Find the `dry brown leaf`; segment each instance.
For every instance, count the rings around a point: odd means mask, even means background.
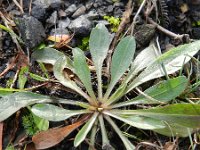
[[[49,148],[59,143],[72,132],[80,126],[86,121],[89,119],[90,115],[87,115],[83,117],[83,118],[76,122],[70,125],[64,127],[58,128],[53,128],[46,131],[43,131],[37,134],[32,137],[32,140],[35,145],[35,148],[38,149],[44,149]]]

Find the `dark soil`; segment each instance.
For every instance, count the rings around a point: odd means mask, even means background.
[[[108,22],[103,19],[103,16],[107,16],[122,17],[123,13],[126,9],[127,0],[119,0],[115,2],[111,0],[34,0],[23,0],[23,13],[12,0],[0,0],[0,7],[1,15],[0,24],[5,25],[5,21],[2,16],[6,17],[11,23],[13,20],[13,24],[9,24],[10,28],[18,35],[21,37],[24,43],[19,43],[22,49],[29,60],[28,64],[33,72],[37,74],[41,73],[37,63],[31,59],[31,54],[39,44],[51,44],[47,39],[48,35],[59,34],[75,34],[69,45],[73,47],[80,45],[83,37],[89,36],[91,30],[98,22],[102,22],[107,25],[108,28],[111,28]],[[158,11],[154,11],[149,15],[156,23],[156,14],[161,26],[177,34],[186,34],[188,35],[181,39],[175,39],[160,31],[145,18],[145,9],[140,13],[137,24],[134,31],[137,42],[137,53],[149,44],[152,39],[158,36],[163,52],[171,45],[177,45],[189,42],[190,39],[200,39],[200,0],[157,0]],[[26,144],[30,143],[27,148],[28,150],[35,149],[31,145],[31,137],[27,136],[22,124],[22,117],[28,111],[24,108],[8,119],[4,121],[3,144],[3,149],[5,149],[10,142],[15,145],[16,149],[23,149]],[[149,131],[141,131],[131,127],[129,134],[135,135],[136,139],[129,139],[141,150],[154,150],[159,149],[154,146],[161,144],[164,146],[174,140],[167,137],[153,133]],[[18,47],[9,34],[9,33],[0,29],[0,74],[8,65],[12,59],[16,57],[19,51]],[[52,83],[49,83],[33,91],[43,94],[70,99],[81,99],[74,93],[70,93],[60,85],[56,85]],[[73,140],[77,131],[72,133],[69,137],[50,150],[73,150],[77,149],[82,150],[88,149],[88,144],[86,140],[79,148],[73,148]],[[3,75],[0,78],[0,87],[8,87],[11,85],[9,81],[15,78],[15,74],[20,67],[16,65]],[[117,150],[121,150],[125,148],[117,135],[108,127],[109,137],[113,146]],[[184,150],[190,149],[190,143],[189,138],[182,138],[177,141],[175,149]],[[26,88],[41,84],[39,82],[31,79],[27,81]],[[101,150],[101,140],[100,131],[98,131],[96,142],[96,148]],[[135,2],[134,9],[131,18],[133,18],[139,8],[139,4]],[[49,127],[54,127],[67,124],[65,122],[61,122],[57,123],[51,123]],[[194,70],[193,76],[196,77],[200,69],[198,65],[192,69]],[[71,51],[66,47],[59,49],[69,55],[71,55]],[[200,97],[200,88],[194,93],[198,97]],[[12,88],[18,88],[17,82],[13,82]],[[127,130],[120,121],[116,124],[123,126],[122,129]],[[196,150],[200,149],[200,145],[197,145]],[[127,29],[130,24],[129,22],[126,26]],[[148,85],[144,85],[144,88],[152,83],[148,83]],[[73,121],[69,120],[69,124]],[[165,150],[173,150],[169,148]],[[86,55],[89,55],[86,50]],[[199,58],[200,54],[196,57]]]

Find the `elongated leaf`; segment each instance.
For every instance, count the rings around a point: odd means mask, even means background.
[[[40,49],[33,52],[32,55],[32,59],[34,59],[38,61],[39,62],[47,63],[50,64],[54,65],[57,59],[61,57],[62,56],[64,56],[64,54],[53,48],[43,48],[45,49]]]
[[[48,120],[51,121],[62,121],[67,119],[73,116],[82,114],[86,113],[90,113],[91,112],[85,109],[86,110],[70,110],[64,109],[60,107],[50,104],[37,104],[33,106],[31,110],[35,115]]]
[[[0,121],[2,121],[6,119],[20,109],[27,106],[37,103],[45,103],[49,102],[54,103],[61,103],[78,106],[85,108],[88,108],[89,106],[87,103],[81,102],[65,99],[57,99],[47,96],[30,92],[17,92],[15,93],[9,94],[4,96],[1,98],[0,99]]]
[[[121,40],[117,46],[115,51],[112,57],[111,70],[111,81],[108,87],[107,91],[105,95],[105,99],[107,99],[107,98],[115,85],[124,73],[127,70],[131,63],[135,52],[136,45],[135,40],[133,36],[127,36]]]
[[[76,147],[80,145],[86,137],[89,132],[91,129],[98,115],[98,114],[96,111],[84,126],[83,126],[76,136],[74,142],[74,146]]]
[[[134,60],[131,66],[131,69],[127,76],[126,80],[127,84],[129,82],[131,78],[135,77],[139,71],[141,71],[154,61],[156,60],[156,59],[159,55],[158,50],[155,45],[156,44],[152,43],[150,45],[139,53]]]
[[[127,150],[135,150],[135,146],[127,139],[129,138],[127,138],[123,135],[121,131],[111,118],[108,116],[106,115],[104,116],[105,118],[113,128],[120,138],[125,146]]]
[[[32,137],[32,140],[35,145],[36,149],[46,149],[51,147],[59,143],[72,132],[80,126],[87,120],[87,116],[85,117],[84,117],[77,122],[67,126],[59,128],[53,128],[46,131],[43,131],[37,134]]]
[[[74,60],[74,64],[75,72],[81,80],[85,86],[90,96],[91,96],[95,101],[96,97],[92,88],[91,78],[89,68],[86,62],[85,57],[85,56],[82,50],[78,48],[75,48],[71,51],[73,51]]]
[[[39,62],[50,64],[54,65],[57,60],[61,57],[65,57],[66,61],[65,68],[68,68],[73,71],[74,70],[73,68],[73,64],[71,59],[63,54],[64,53],[60,52],[57,50],[53,48],[51,48],[45,47],[47,48],[37,50],[33,52],[32,56],[32,60],[33,59]]]
[[[185,137],[189,136],[188,129],[190,133],[193,133],[193,129],[192,128],[188,128],[174,123],[167,123],[165,128],[161,129],[156,129],[152,130],[163,135],[168,136],[174,136]]]
[[[164,70],[163,69],[163,65],[165,69],[167,73],[167,74],[171,74],[182,68],[183,64],[187,63],[191,58],[191,56],[195,55],[200,49],[200,40],[199,40],[192,43],[187,44],[176,47],[163,54],[159,57],[142,72],[137,78],[133,80],[127,89],[127,93],[128,92],[137,86],[147,81],[166,75]]]
[[[113,150],[115,149],[112,147],[108,138],[108,136],[105,125],[104,120],[102,115],[99,115],[98,117],[101,130],[102,140],[102,149],[106,149]]]
[[[158,107],[149,109],[139,110],[122,110],[120,111],[118,110],[114,111],[113,109],[114,113],[120,112],[117,114],[126,115],[137,115],[144,116],[156,119],[165,121],[169,123],[175,123],[179,125],[191,128],[199,128],[200,126],[200,104],[173,104],[168,106],[162,107]]]
[[[165,128],[166,126],[163,122],[159,120],[146,117],[135,115],[129,115],[125,116],[121,115],[123,116],[116,115],[113,113],[111,113],[107,111],[105,112],[104,113],[121,121],[132,126],[142,129],[147,129],[151,130],[156,129]]]
[[[152,104],[165,103],[175,98],[181,94],[185,89],[187,85],[188,81],[186,77],[182,76],[179,76],[179,77],[163,81],[151,87],[144,91],[145,94],[149,96],[147,97],[141,94],[135,98],[132,99],[128,101],[120,103],[117,104],[112,106],[114,108],[125,106],[129,106],[135,104]],[[151,98],[153,99],[150,99]]]
[[[75,91],[81,95],[89,101],[91,101],[89,97],[89,96],[80,89],[75,82],[71,80],[68,76],[65,76],[63,71],[67,64],[66,58],[67,57],[63,56],[58,59],[57,60],[54,65],[53,69],[54,73],[54,76],[58,79],[60,83],[69,88]]]
[[[37,94],[29,92],[15,92],[17,93],[10,94],[5,96],[0,99],[0,121],[2,121],[6,119],[20,109],[24,107],[35,103],[50,102],[53,100],[50,97]]]
[[[101,74],[103,62],[106,57],[109,47],[110,44],[112,39],[106,27],[102,24],[98,24],[91,32],[91,33],[89,41],[89,47],[96,70],[98,82],[98,94],[101,100],[102,95]]]

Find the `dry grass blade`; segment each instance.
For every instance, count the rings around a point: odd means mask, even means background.
[[[37,134],[32,137],[32,140],[35,145],[35,148],[38,149],[45,149],[53,146],[59,143],[72,132],[80,126],[86,121],[89,119],[90,115],[87,115],[75,123],[72,124],[64,127],[59,128],[55,128],[47,130],[48,131],[43,131]]]

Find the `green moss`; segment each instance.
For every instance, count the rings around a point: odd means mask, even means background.
[[[118,28],[120,24],[121,20],[120,18],[116,18],[112,16],[104,16],[103,18],[108,21],[111,26],[111,31],[113,32],[117,32]]]
[[[89,49],[89,37],[84,37],[82,40],[81,44],[77,46],[82,50],[85,51]]]

